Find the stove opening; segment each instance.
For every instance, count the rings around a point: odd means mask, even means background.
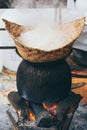
[[[51,114],[51,118],[54,119],[56,114],[56,110],[58,106],[58,103],[50,104],[43,103],[43,107]]]

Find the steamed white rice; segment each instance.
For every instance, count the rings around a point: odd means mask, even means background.
[[[42,50],[49,51],[54,50],[60,48],[65,45],[66,45],[67,41],[71,41],[69,40],[71,39],[69,35],[64,33],[64,32],[59,31],[57,27],[55,26],[46,25],[48,26],[41,25],[43,26],[38,26],[34,28],[31,28],[33,29],[26,32],[22,33],[21,34],[18,38],[21,42],[22,40],[22,43],[28,47],[34,48]]]

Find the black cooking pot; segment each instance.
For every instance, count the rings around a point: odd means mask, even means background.
[[[41,102],[50,103],[55,103],[61,100],[66,97],[69,93],[71,88],[71,73],[70,68],[66,61],[64,60],[57,61],[45,63],[34,63],[28,62],[24,60],[23,60],[19,66],[18,68],[17,75],[17,88],[20,95],[22,97],[27,100],[36,102],[37,103],[43,103]]]
[[[87,67],[87,51],[82,50],[80,49],[74,48],[72,49],[73,57],[74,61],[79,65],[86,67]]]

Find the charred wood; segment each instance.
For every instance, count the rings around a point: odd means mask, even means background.
[[[73,93],[69,93],[71,94],[65,99],[61,102],[60,102],[58,107],[57,108],[57,117],[58,123],[57,121],[58,130],[68,130],[72,119],[75,111],[76,111],[77,108],[81,99],[82,99],[81,95],[77,94],[76,94],[72,92]]]
[[[34,113],[36,117],[37,126],[40,127],[46,127],[47,128],[52,126],[52,122],[51,115],[50,113],[46,111],[42,104],[41,104],[30,102],[30,103],[32,110]]]

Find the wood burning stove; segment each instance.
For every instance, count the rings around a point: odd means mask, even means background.
[[[18,117],[18,121],[16,123],[12,115],[8,110],[7,113],[14,127],[14,130],[68,130],[69,128],[70,123],[73,117],[73,115],[75,111],[78,106],[78,104],[82,97],[78,94],[70,93],[67,98],[66,98],[58,103],[57,107],[50,112],[49,112],[45,109],[41,103],[36,103],[27,101],[24,99],[20,97],[18,92],[10,92],[8,95],[8,99],[9,101],[12,105],[16,111]],[[32,113],[33,119],[31,116],[30,118],[30,113]]]
[[[17,86],[18,92],[10,92],[8,95],[8,99],[16,111],[18,119],[16,123],[13,117],[9,111],[7,111],[7,113],[14,127],[14,130],[68,130],[71,121],[74,113],[82,97],[78,94],[75,94],[71,92],[71,71],[69,66],[66,61],[62,59],[57,61],[41,63],[33,63],[23,60],[19,66],[17,73]]]

